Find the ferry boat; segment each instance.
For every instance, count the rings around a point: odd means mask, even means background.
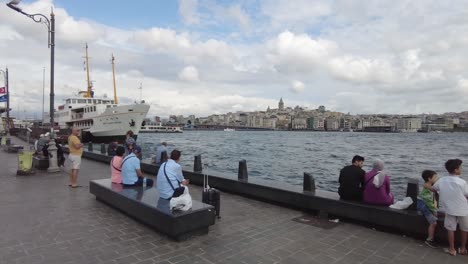
[[[140,133],[183,133],[183,130],[179,127],[164,126],[155,124],[146,124],[140,128]]]
[[[225,128],[224,131],[229,132],[235,131],[235,129],[233,128]]]
[[[116,94],[114,60],[114,56],[112,56],[112,64],[114,84],[114,100],[105,97],[101,98],[95,98],[89,76],[88,57],[88,47],[86,44],[86,63],[88,88],[87,91],[80,91],[77,96],[66,99],[64,105],[60,105],[54,115],[55,122],[57,122],[60,129],[70,129],[74,127],[80,128],[82,132],[82,142],[108,142],[116,140],[122,142],[125,138],[126,132],[132,130],[136,139],[140,131],[141,125],[149,110],[150,106],[144,102],[127,105],[119,105]]]

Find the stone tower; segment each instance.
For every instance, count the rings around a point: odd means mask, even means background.
[[[278,104],[278,109],[280,110],[284,110],[284,103],[282,99],[283,98],[281,98]]]

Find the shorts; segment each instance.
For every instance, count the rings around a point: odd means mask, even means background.
[[[438,219],[437,218],[434,214],[434,213],[429,210],[427,206],[423,201],[418,199],[417,202],[417,210],[422,213],[428,222],[429,224],[433,224],[437,222]]]
[[[77,170],[81,169],[80,168],[81,162],[81,156],[74,155],[70,154],[68,157],[70,164],[70,169]]]
[[[468,216],[455,216],[446,214],[445,216],[444,225],[445,228],[450,231],[456,231],[457,227],[457,221],[460,226],[460,229],[463,231],[468,232]]]

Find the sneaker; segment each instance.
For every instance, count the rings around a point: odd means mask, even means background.
[[[425,244],[428,246],[432,248],[438,248],[437,244],[433,241],[435,240],[431,240],[427,239],[426,241],[425,239]]]

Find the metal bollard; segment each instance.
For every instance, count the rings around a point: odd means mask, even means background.
[[[103,143],[102,142],[100,148],[101,146],[101,154],[106,154],[107,151],[106,150],[105,144]]]
[[[315,192],[316,188],[315,184],[315,180],[313,176],[309,173],[304,173],[303,184],[303,191],[314,192]]]
[[[248,181],[248,175],[246,159],[245,161],[244,159],[239,161],[238,176],[238,180],[241,181]]]
[[[92,142],[89,142],[88,145],[88,150],[89,152],[93,152],[93,146]]]
[[[11,139],[10,138],[6,138],[6,141],[5,142],[7,146],[10,146],[11,144]]]
[[[417,201],[417,197],[419,193],[419,180],[416,178],[411,178],[409,179],[408,179],[406,196],[409,197],[411,197],[413,201],[413,205],[412,203],[408,210],[417,210],[417,206],[416,205]]]
[[[194,169],[193,167],[194,172],[202,172],[203,168],[202,167],[201,155],[195,155],[194,160]]]

